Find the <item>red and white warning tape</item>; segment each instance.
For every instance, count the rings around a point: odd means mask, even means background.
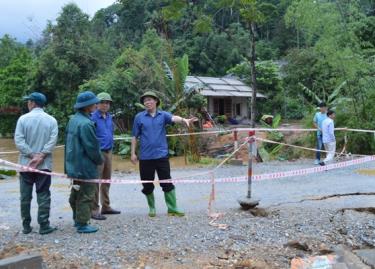
[[[367,156],[360,158],[326,165],[300,169],[272,173],[258,174],[253,175],[252,180],[259,181],[273,179],[278,179],[288,177],[301,176],[330,170],[337,169],[360,164],[375,161],[375,156]],[[190,178],[210,175],[214,171],[210,171],[173,179],[165,180],[154,180],[142,181],[138,179],[95,179],[85,180],[75,179],[73,180],[91,183],[100,183],[123,184],[127,185],[131,184],[152,183],[163,183],[186,184],[211,184],[213,179],[187,179]],[[16,168],[17,171],[24,172],[34,172],[64,178],[68,178],[65,174],[43,171],[24,166],[0,159],[0,164]],[[216,183],[234,183],[247,181],[247,175],[245,176],[233,177],[217,178],[213,181]]]

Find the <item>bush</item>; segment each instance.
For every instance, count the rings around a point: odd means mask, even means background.
[[[0,135],[3,136],[10,136],[14,133],[16,126],[17,121],[20,116],[21,115],[4,114],[2,116],[1,114],[0,129]]]

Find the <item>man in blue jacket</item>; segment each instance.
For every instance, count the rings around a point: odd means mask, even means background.
[[[137,139],[140,139],[140,150],[139,167],[141,180],[154,180],[156,170],[164,195],[166,204],[168,209],[168,215],[175,216],[184,216],[184,212],[178,209],[176,203],[176,199],[175,186],[171,183],[164,183],[163,180],[167,179],[171,179],[170,170],[170,165],[168,155],[168,147],[166,133],[166,126],[175,123],[183,123],[189,127],[197,118],[186,119],[158,109],[160,101],[157,95],[151,91],[147,91],[141,96],[140,101],[145,107],[145,111],[138,113],[134,120],[132,132],[131,157],[132,164],[136,164],[138,158],[136,154]],[[149,216],[154,218],[156,214],[154,194],[153,195],[154,183],[144,183],[142,192],[146,195],[149,208]]]
[[[92,206],[96,188],[96,184],[90,183],[90,179],[94,179],[98,178],[98,165],[101,165],[103,161],[98,140],[95,133],[95,124],[90,118],[90,114],[96,110],[96,105],[99,101],[95,94],[90,91],[86,91],[79,94],[74,107],[77,111],[73,117],[69,121],[66,130],[65,161],[65,172],[71,179],[80,179],[80,181],[73,180],[73,185],[69,200],[73,213],[73,217],[78,233],[91,233],[95,232],[99,229],[88,224],[91,217]]]

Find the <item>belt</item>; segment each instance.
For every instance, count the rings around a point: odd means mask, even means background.
[[[111,149],[103,149],[100,151],[107,153],[108,153],[113,150]]]

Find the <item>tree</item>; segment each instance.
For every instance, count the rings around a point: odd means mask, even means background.
[[[299,28],[303,42],[301,43],[305,48],[292,52],[287,69],[287,80],[293,81],[290,86],[297,85],[299,91],[305,93],[308,101],[315,101],[312,97],[317,96],[322,99],[330,101],[337,101],[337,122],[342,125],[363,128],[375,128],[375,123],[371,113],[372,107],[368,104],[372,103],[375,68],[373,57],[375,56],[372,41],[373,32],[371,28],[372,22],[372,16],[365,12],[361,1],[315,1],[301,0],[295,2],[290,6],[286,15],[286,21],[289,26]],[[357,145],[361,144],[366,152],[374,148],[373,138],[359,139],[358,135],[353,135],[349,148],[359,150]],[[300,82],[303,86],[299,85],[296,81]],[[297,66],[302,67],[299,71]],[[305,62],[304,58],[309,60]],[[289,72],[293,70],[297,72]]]
[[[146,89],[151,89],[165,96],[170,86],[162,65],[164,57],[163,56],[164,47],[163,40],[158,37],[155,31],[150,30],[145,35],[142,43],[142,47],[138,50],[131,48],[125,49],[120,56],[116,59],[111,67],[104,73],[90,80],[82,85],[80,89],[91,89],[97,93],[104,91],[110,93],[114,101],[113,108],[120,122],[119,126],[122,133],[130,128],[130,121],[139,109],[138,103],[139,98]],[[166,103],[162,103],[164,108]]]
[[[21,44],[17,43],[15,39],[12,38],[8,35],[4,35],[0,40],[0,68],[6,67],[10,64],[14,57],[16,57],[22,48]]]
[[[75,4],[68,4],[62,8],[60,15],[56,20],[56,25],[50,24],[44,34],[46,42],[39,56],[38,61],[37,69],[32,88],[40,90],[46,94],[48,99],[52,101],[53,105],[50,112],[57,118],[60,128],[64,128],[68,119],[68,115],[73,112],[73,105],[76,97],[79,91],[79,87],[84,81],[89,79],[97,71],[100,61],[100,50],[96,45],[90,34],[90,24],[88,15],[83,13]]]
[[[21,97],[23,96],[28,88],[28,84],[32,73],[33,64],[31,54],[25,47],[19,51],[9,63],[6,67],[0,69],[0,107],[9,106],[20,106],[23,102]]]

